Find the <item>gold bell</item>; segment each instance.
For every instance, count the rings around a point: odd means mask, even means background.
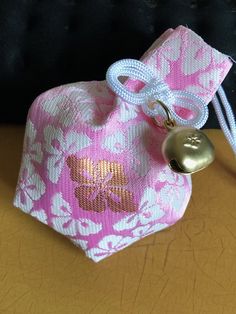
[[[158,100],[157,102],[160,104],[165,111],[167,118],[164,122],[164,126],[168,131],[167,137],[165,139],[162,145],[162,153],[165,160],[171,169],[176,172],[184,174],[190,174],[201,170],[205,168],[213,162],[215,156],[214,147],[208,137],[201,131],[195,128],[191,128],[187,127],[177,126],[174,120],[172,119],[171,114],[168,108],[165,104]]]

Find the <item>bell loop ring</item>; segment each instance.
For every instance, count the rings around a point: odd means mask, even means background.
[[[151,109],[156,105],[154,104],[159,104],[163,109],[165,112],[167,118],[163,121],[164,126],[168,131],[172,129],[176,126],[176,122],[175,121],[172,117],[170,109],[161,101],[161,100],[157,99],[156,100],[149,103],[148,105],[150,108]],[[157,125],[160,126],[155,116],[154,119],[154,120]]]

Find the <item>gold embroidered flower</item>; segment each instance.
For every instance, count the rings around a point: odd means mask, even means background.
[[[184,141],[184,146],[189,147],[196,149],[200,146],[201,142],[201,139],[199,135],[197,134],[190,134],[192,135],[187,136]]]
[[[91,159],[87,158],[78,159],[76,156],[72,155],[67,158],[67,164],[70,169],[70,176],[72,180],[79,183],[79,185],[75,190],[75,195],[78,200],[79,206],[85,210],[91,211],[102,212],[108,208],[115,212],[122,212],[120,211],[132,212],[137,209],[133,200],[133,193],[125,189],[125,187],[128,183],[128,179],[124,172],[123,166],[119,163],[102,160],[95,164]]]

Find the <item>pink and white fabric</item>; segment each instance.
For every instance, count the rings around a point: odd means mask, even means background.
[[[161,153],[161,145],[165,135],[140,108],[127,104],[110,91],[105,81],[94,81],[69,84],[54,88],[40,95],[33,103],[29,111],[25,134],[22,162],[14,201],[14,205],[67,237],[75,244],[81,247],[89,258],[97,262],[126,247],[139,239],[168,227],[175,223],[183,216],[191,195],[191,177],[172,172],[163,160]],[[228,72],[232,64],[228,57],[207,45],[197,34],[182,26],[175,29],[169,29],[158,39],[144,55],[141,60],[156,73],[157,77],[165,81],[171,89],[191,91],[208,104]],[[137,91],[143,86],[141,82],[129,79],[125,83],[130,90]],[[180,108],[176,108],[185,117],[188,113]]]

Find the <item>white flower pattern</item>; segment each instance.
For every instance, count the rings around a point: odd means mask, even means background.
[[[159,182],[162,182],[166,184],[160,189],[158,196],[158,201],[163,208],[166,208],[170,210],[170,211],[174,210],[174,212],[178,214],[179,211],[182,207],[182,205],[184,201],[186,192],[186,188],[184,184],[184,179],[183,175],[173,172],[169,167],[165,167],[160,173],[158,179]],[[191,175],[185,177],[189,185],[191,186]]]
[[[178,214],[183,205],[184,199],[185,201],[186,190],[185,186],[171,185],[165,185],[160,191],[158,197],[162,208],[166,208],[170,211],[174,211],[177,215]]]
[[[132,231],[133,236],[136,237],[140,239],[146,236],[159,231],[168,227],[168,224],[164,223],[158,223],[153,225],[149,224],[144,226],[140,226],[136,228],[133,230]]]
[[[19,181],[17,186],[16,193],[14,201],[14,205],[17,207],[21,208],[24,212],[29,213],[32,208],[33,208],[34,202],[35,201],[39,200],[45,192],[46,188],[44,183],[41,177],[36,173],[35,172],[35,168],[30,164],[28,163],[24,164],[23,162],[20,172]]]
[[[84,102],[80,104],[79,103],[78,108],[79,114],[81,122],[82,122],[87,125],[94,131],[98,131],[103,129],[104,127],[104,120],[106,116],[108,108],[110,111],[111,107],[112,106],[100,105],[93,103],[88,103]]]
[[[74,131],[70,131],[64,136],[63,130],[50,125],[45,128],[44,131],[45,145],[45,149],[50,155],[47,161],[47,167],[49,179],[54,183],[57,183],[61,174],[65,161],[67,155],[75,154],[81,150],[88,147],[91,143],[91,139],[87,135],[83,133],[78,133]]]
[[[222,69],[216,68],[218,69],[212,69],[212,70],[205,73],[200,74],[199,77],[199,82],[203,87],[205,89],[209,91],[217,89],[217,85],[218,87],[220,83],[222,78]]]
[[[159,49],[158,57],[157,59],[156,53],[147,60],[146,64],[152,71],[160,79],[164,80],[171,70],[171,62],[178,60],[180,56],[181,38],[177,37],[176,38],[172,38],[165,42]],[[123,99],[118,99],[117,104],[120,109],[120,113],[119,122],[127,122],[136,118],[140,110],[140,107],[133,104],[129,104],[122,100]]]
[[[105,137],[102,144],[102,148],[107,150],[115,154],[118,154],[123,152],[127,147],[125,135],[120,131],[118,131],[114,133]]]
[[[96,234],[102,230],[102,223],[95,223],[91,220],[86,218],[81,218],[77,219],[73,218],[72,214],[72,210],[69,203],[65,200],[63,198],[61,193],[56,193],[52,199],[51,211],[54,216],[56,216],[52,218],[52,223],[55,230],[65,235],[70,236],[76,236],[78,232],[81,236],[88,236],[94,234]]]
[[[43,110],[46,112],[63,126],[66,127],[71,126],[78,122],[86,124],[95,131],[101,130],[104,126],[104,120],[107,115],[112,109],[111,103],[114,96],[111,93],[107,86],[106,82],[93,82],[87,83],[81,82],[78,84],[72,85],[68,87],[65,94],[59,94],[49,98],[43,101],[41,105]],[[101,99],[99,103],[97,99]]]
[[[180,186],[184,185],[184,180],[183,175],[177,173],[173,171],[167,166],[159,173],[158,180],[160,182],[161,182],[175,185]]]
[[[68,95],[59,94],[42,102],[42,107],[45,112],[46,112],[55,119],[61,124],[66,127],[70,125],[72,125],[76,122],[76,118],[78,114],[78,109],[75,102],[74,103],[73,98],[66,96]]]
[[[103,149],[105,149],[115,154],[123,153],[125,151],[132,151],[132,159],[128,162],[130,162],[134,171],[140,176],[145,176],[150,169],[150,162],[151,158],[146,148],[144,143],[147,137],[147,132],[150,132],[150,128],[146,122],[142,122],[135,125],[130,126],[126,132],[117,131],[110,135],[104,138],[102,145]]]
[[[191,75],[199,71],[199,70],[203,70],[207,68],[209,65],[211,61],[211,53],[210,49],[207,48],[202,46],[203,45],[198,42],[200,41],[192,41],[192,44],[185,48],[184,55],[185,62],[182,62],[182,71],[184,75]]]
[[[83,249],[83,250],[87,250],[88,248],[88,242],[87,240],[75,239],[70,239],[74,245],[75,245]]]
[[[199,85],[189,85],[186,87],[186,91],[196,94],[198,96],[204,96],[209,93],[206,89]]]
[[[117,106],[119,106],[120,110],[119,121],[124,123],[134,119],[137,117],[139,110],[139,108],[137,106],[130,104],[127,103],[121,99],[120,98],[117,102]]]
[[[123,218],[115,224],[113,226],[114,230],[118,231],[129,230],[133,228],[139,223],[142,225],[146,225],[152,222],[154,222],[161,218],[164,214],[164,211],[163,211],[158,203],[158,193],[152,188],[149,187],[145,189],[145,190],[140,203],[139,210],[134,214],[129,215],[124,218]]]
[[[180,37],[174,37],[165,41],[161,47],[160,48],[161,53],[163,54],[168,61],[176,61],[179,59],[180,55],[180,51],[182,42]]]
[[[45,224],[49,223],[47,221],[48,218],[46,213],[44,209],[41,209],[32,211],[31,212],[30,214],[38,220],[43,223]]]
[[[88,256],[97,262],[115,253],[131,244],[137,240],[136,238],[119,236],[115,235],[107,235],[101,240],[99,242],[97,247],[90,249],[86,251],[87,256]]]
[[[28,160],[29,162],[34,161],[41,164],[43,155],[41,147],[41,143],[37,142],[36,141],[37,130],[36,129],[32,121],[29,119],[26,125],[25,135],[23,152],[25,160]]]

